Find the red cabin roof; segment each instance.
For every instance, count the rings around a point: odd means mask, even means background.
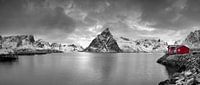
[[[186,54],[190,53],[190,50],[187,46],[183,45],[169,45],[168,48],[168,54]]]

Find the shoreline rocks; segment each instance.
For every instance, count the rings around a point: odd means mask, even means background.
[[[11,49],[0,49],[0,61],[2,62],[13,61],[18,59],[18,55],[14,54],[14,51]]]
[[[159,85],[200,85],[200,72],[199,74],[200,70],[198,68],[195,68],[181,72],[174,73],[170,78],[166,80],[159,83]]]
[[[165,55],[159,59],[158,59],[157,63],[161,64],[165,66],[167,67],[165,68],[172,67],[176,69],[175,72],[171,73],[168,71],[169,77],[170,78],[166,80],[159,83],[159,85],[200,85],[200,54],[194,54],[196,55],[191,54],[179,55],[166,55],[168,54]],[[168,70],[170,69],[166,69]]]
[[[183,54],[171,55],[167,55],[167,54],[165,55],[159,59],[158,58],[157,63],[159,63],[163,65],[169,66],[182,67],[186,67],[186,69],[195,68],[200,68],[200,54],[194,54],[196,55],[190,54],[185,54],[181,55]]]
[[[19,50],[14,50],[14,54],[19,55],[39,55],[44,54],[57,53],[64,53],[62,51],[49,49],[35,49],[37,50],[29,49],[17,49]]]
[[[18,55],[12,54],[0,54],[0,60],[1,62],[14,61],[18,59]]]

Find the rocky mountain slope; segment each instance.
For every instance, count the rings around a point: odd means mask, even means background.
[[[0,52],[3,48],[5,52],[5,49],[12,49],[19,50],[21,51],[22,49],[41,50],[55,50],[65,52],[72,52],[76,51],[81,52],[81,51],[92,52],[124,52],[129,53],[133,52],[136,53],[143,52],[147,53],[152,52],[163,52],[167,50],[167,43],[159,39],[144,39],[134,40],[127,38],[124,37],[114,38],[109,29],[110,28],[107,28],[94,39],[92,41],[87,48],[84,49],[83,47],[79,45],[71,44],[65,45],[57,43],[50,43],[40,39],[39,40],[35,40],[33,35],[26,35],[8,36],[3,36],[5,37],[0,36]]]
[[[195,30],[195,31],[190,33],[185,39],[185,40],[182,41],[182,44],[189,46],[191,48],[200,48],[200,30]]]
[[[165,42],[159,39],[146,39],[132,40],[128,38],[122,37],[116,37],[114,39],[108,28],[106,29],[93,40],[90,44],[84,51],[93,52],[117,52],[134,53],[138,53],[143,52],[147,53],[158,52],[163,52],[167,51],[167,46],[168,46],[167,42]]]
[[[181,40],[178,40],[174,42],[174,45],[185,45],[191,48],[200,48],[200,30],[195,30],[194,32],[190,32],[190,34],[188,34],[186,38]]]
[[[65,52],[80,52],[84,50],[84,48],[83,47],[79,45],[73,44],[63,45],[65,44],[52,43],[51,45],[51,49],[54,49],[59,50]]]
[[[65,52],[82,52],[84,49],[82,46],[73,44],[68,44],[70,45],[63,45],[63,48],[60,48]],[[67,48],[67,49],[66,50],[66,48]]]
[[[137,52],[135,53],[143,52],[147,53],[158,52],[163,52],[167,51],[167,44],[168,46],[167,42],[165,42],[159,39],[146,39],[132,40],[128,38],[122,37],[118,38],[117,37],[117,41],[119,46],[123,51],[124,52]]]
[[[35,41],[34,37],[31,35],[19,35],[15,36],[11,36],[1,37],[0,40],[1,44],[0,42],[0,46],[3,50],[5,48],[10,49],[8,48],[12,49],[25,46],[28,47],[32,46]]]
[[[109,28],[106,28],[101,34],[97,35],[98,36],[94,39],[93,40],[90,44],[84,51],[91,52],[121,52],[121,50],[118,45],[115,39],[114,39],[112,34],[110,33]]]

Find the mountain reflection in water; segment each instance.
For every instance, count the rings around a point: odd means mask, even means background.
[[[116,53],[100,53],[96,54],[92,53],[65,53],[63,54],[51,54],[47,55],[29,56],[20,56],[18,61],[14,63],[10,64],[0,63],[0,85],[157,85],[161,81],[167,79],[168,75],[167,75],[165,67],[156,63],[156,60],[164,54],[148,54],[120,53],[114,54]]]

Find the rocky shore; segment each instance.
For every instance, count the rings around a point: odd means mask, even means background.
[[[50,49],[40,49],[42,50],[36,49],[37,50],[29,49],[17,49],[19,50],[14,50],[14,54],[17,55],[38,55],[43,54],[56,53],[63,53],[63,51],[56,50]]]
[[[0,49],[0,62],[9,61],[13,61],[18,59],[18,55],[14,54],[14,51],[11,49]]]
[[[42,40],[35,41],[34,36],[32,35],[17,35],[15,36],[3,36],[5,37],[0,36],[0,61],[10,61],[18,59],[18,55],[37,55],[41,54],[56,53],[61,53],[64,52],[57,49],[53,49],[56,47],[54,45],[54,48],[47,45],[48,43],[49,42],[40,41]]]
[[[169,79],[166,80],[159,83],[159,85],[200,85],[200,54],[192,54],[176,55],[166,55],[168,54],[165,55],[159,59],[158,60],[157,62],[161,64],[166,66],[166,68],[171,67],[175,68],[175,71],[173,73],[169,73]]]
[[[14,61],[18,59],[18,56],[14,54],[0,54],[0,60],[1,62],[10,61]]]
[[[0,55],[0,60],[1,62],[4,61],[2,62],[6,61],[10,61],[17,60],[19,55],[21,56],[24,55],[40,55],[44,54],[57,53],[63,53],[63,51],[56,50],[50,49],[4,49],[2,50],[1,48],[0,52],[1,50]]]

